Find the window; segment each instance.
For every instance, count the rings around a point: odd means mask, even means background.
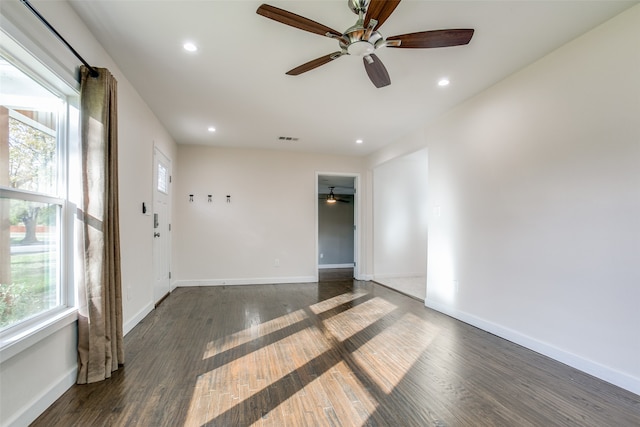
[[[158,162],[157,179],[158,179],[157,186],[157,190],[163,193],[168,194],[168,171],[166,166],[160,162]]]
[[[37,327],[68,309],[73,302],[72,293],[68,288],[69,240],[67,189],[66,180],[69,128],[77,118],[77,114],[72,114],[68,95],[52,88],[60,86],[59,80],[52,84],[46,77],[36,74],[5,52],[0,51],[0,343],[0,348],[12,342],[11,337],[18,335],[23,337],[30,328]]]

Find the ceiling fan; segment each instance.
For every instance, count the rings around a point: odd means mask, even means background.
[[[334,191],[335,187],[333,185],[332,187],[328,187],[330,188],[330,192],[329,193],[326,197],[326,202],[329,204],[333,204],[337,202],[348,203],[350,203],[350,201],[346,199],[337,198],[334,193]]]
[[[337,40],[341,50],[315,59],[290,70],[285,74],[292,75],[298,75],[328,63],[344,55],[354,55],[362,57],[366,73],[377,88],[385,87],[391,83],[389,75],[384,65],[373,52],[377,49],[384,47],[399,48],[431,48],[464,45],[468,44],[474,33],[474,29],[454,29],[436,30],[411,33],[384,38],[377,30],[388,19],[400,2],[400,0],[347,0],[349,7],[358,17],[357,22],[343,33],[301,16],[273,6],[262,4],[257,10],[258,14],[290,26]]]

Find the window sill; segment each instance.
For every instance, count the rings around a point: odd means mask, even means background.
[[[74,323],[78,317],[76,308],[68,308],[52,316],[48,319],[32,326],[0,339],[0,363],[3,363],[11,358],[70,324]]]

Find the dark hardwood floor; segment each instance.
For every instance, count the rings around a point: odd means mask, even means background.
[[[101,383],[72,387],[32,425],[37,426],[357,426],[640,426],[640,397],[475,328],[425,308],[422,303],[373,283],[336,278],[336,271],[318,284],[293,284],[223,287],[179,288],[125,337],[126,364],[108,380]]]

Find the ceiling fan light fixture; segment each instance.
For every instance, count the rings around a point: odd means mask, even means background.
[[[366,41],[357,41],[350,44],[347,48],[348,53],[351,55],[366,57],[367,56],[374,52],[375,48],[370,42]]]
[[[330,204],[336,203],[337,199],[336,199],[333,191],[335,187],[330,187],[330,192],[328,196],[327,197],[327,203]]]

